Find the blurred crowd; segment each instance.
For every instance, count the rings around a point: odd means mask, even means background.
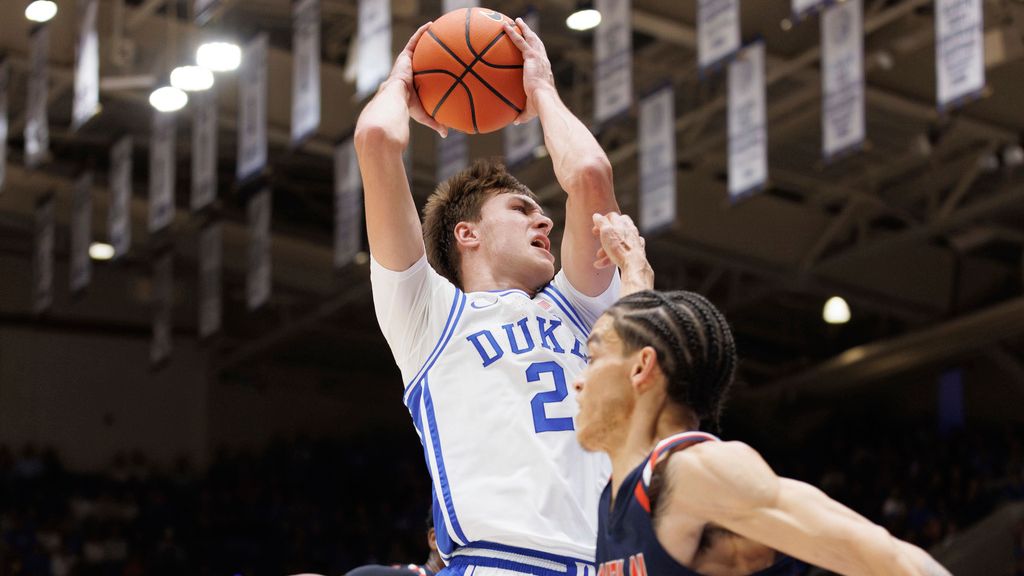
[[[204,474],[198,474],[185,458],[169,469],[159,470],[140,453],[119,455],[102,474],[83,474],[66,471],[56,453],[27,446],[14,450],[0,446],[0,575],[58,576],[215,575],[277,576],[303,572],[337,575],[364,563],[419,562],[427,556],[424,525],[431,489],[415,438],[374,436],[347,441],[309,440],[277,441],[259,454],[221,451]],[[1024,453],[1021,429],[973,430],[942,434],[925,426],[900,429],[833,422],[797,450],[765,450],[767,459],[779,473],[809,481],[901,537],[927,548],[945,540],[988,514],[1000,501],[1024,499]],[[1015,537],[1021,559],[1018,574],[1024,575],[1024,524]],[[757,438],[744,439],[757,446]]]

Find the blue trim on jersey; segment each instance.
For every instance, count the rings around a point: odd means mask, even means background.
[[[461,307],[456,314],[456,306],[460,303],[460,299],[464,299],[464,295],[460,289],[456,288],[452,303],[445,325],[439,338],[433,349],[421,368],[405,387],[406,392],[411,387],[417,383],[420,378],[433,362],[440,353],[447,341],[446,334],[450,330],[454,332],[455,326],[458,322],[458,316],[453,320],[453,316],[461,315]],[[448,337],[450,340],[450,333]]]
[[[529,299],[529,294],[523,290],[517,289],[507,289],[503,290],[488,290],[485,292],[497,294],[499,296],[505,296],[512,293],[518,293],[528,297]]]
[[[485,541],[475,541],[468,544],[464,547],[469,548],[485,549],[511,553],[575,566],[575,563],[579,562],[589,565],[593,565],[593,561],[565,556],[546,552]]]
[[[441,485],[443,499],[453,528],[457,537],[463,542],[469,541],[462,530],[457,518],[442,454],[440,442],[429,385],[424,377],[423,400],[427,418],[427,422],[437,468],[437,482]]]
[[[560,309],[567,320],[571,323],[585,336],[586,336],[590,333],[574,314],[571,310],[567,308],[563,301],[553,292],[548,292],[548,288],[546,288],[541,292],[544,294]]]
[[[566,566],[564,570],[552,570],[541,567],[505,559],[474,555],[474,556],[454,556],[449,564],[449,568],[462,569],[461,574],[466,575],[472,567],[483,567],[500,569],[514,573],[528,574],[532,576],[576,576],[576,569],[575,564],[570,567]]]
[[[591,327],[588,323],[584,321],[583,317],[572,305],[570,300],[552,283],[546,286],[565,302],[565,304],[574,315],[579,323],[586,327],[585,334],[589,334]]]

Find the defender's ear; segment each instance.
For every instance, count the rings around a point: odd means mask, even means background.
[[[654,348],[650,346],[645,346],[633,354],[633,360],[630,369],[630,376],[631,384],[637,392],[642,392],[647,390],[657,382],[661,372],[656,352]]]
[[[474,223],[462,221],[457,224],[454,229],[454,236],[458,245],[466,247],[476,247],[480,241],[478,228]]]

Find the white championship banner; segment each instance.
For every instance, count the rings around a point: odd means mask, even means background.
[[[211,222],[201,229],[199,235],[199,316],[198,321],[200,338],[207,338],[220,330],[222,311],[221,297],[222,239],[221,224],[217,222]]]
[[[352,140],[347,139],[336,147],[334,153],[334,177],[335,217],[334,254],[333,263],[337,269],[351,262],[361,247],[362,219],[363,214],[361,188],[361,178]]]
[[[292,81],[291,141],[293,146],[297,145],[313,134],[319,126],[321,118],[320,46],[321,42],[320,29],[321,17],[320,0],[299,0],[293,4],[293,37],[292,50],[294,58]]]
[[[824,0],[792,0],[792,12],[795,18],[803,18],[820,9],[827,2]]]
[[[108,232],[108,239],[114,250],[114,259],[119,258],[128,252],[131,244],[132,236],[130,213],[133,174],[132,167],[133,141],[131,136],[124,136],[111,148],[110,157],[109,186],[111,195],[107,218]]]
[[[942,110],[957,106],[981,92],[985,85],[983,0],[936,0],[935,13],[937,94],[938,108]]]
[[[861,0],[848,0],[827,8],[821,17],[823,102],[822,126],[823,150],[826,158],[860,147],[865,139],[865,101],[862,15]]]
[[[149,197],[148,230],[152,234],[165,228],[173,221],[175,209],[175,199],[174,188],[176,179],[175,170],[176,134],[175,117],[171,114],[164,113],[154,110],[149,155]]]
[[[37,200],[35,209],[33,256],[32,301],[34,314],[40,314],[48,310],[52,306],[53,295],[54,261],[55,239],[55,199],[52,192]]]
[[[270,228],[272,204],[271,192],[269,188],[263,188],[249,199],[247,207],[247,218],[249,234],[247,279],[246,283],[247,305],[250,310],[254,310],[265,304],[269,299],[271,292],[271,245]]]
[[[78,26],[75,59],[74,90],[72,109],[72,129],[77,130],[99,111],[99,40],[97,30],[98,0],[77,0],[76,18]]]
[[[478,7],[480,3],[476,0],[443,0],[442,5],[442,14],[444,14],[457,9]]]
[[[524,124],[510,124],[503,131],[503,141],[506,161],[510,167],[521,164],[533,157],[536,149],[543,144],[543,136],[540,124],[539,118],[535,118]],[[522,18],[533,31],[539,31],[539,12],[532,10]]]
[[[239,80],[239,113],[238,136],[237,179],[241,181],[257,175],[264,169],[267,163],[267,69],[268,37],[267,33],[261,33],[244,48]]]
[[[69,264],[69,285],[71,293],[78,293],[87,288],[91,280],[92,269],[89,251],[92,235],[92,196],[93,176],[92,172],[85,172],[75,180],[72,190],[70,229],[71,242]]]
[[[150,362],[154,365],[160,365],[169,360],[172,349],[172,325],[173,291],[173,251],[167,250],[153,262],[152,273],[153,298],[152,319],[152,331],[150,349]]]
[[[676,217],[676,161],[674,99],[674,88],[669,84],[641,100],[639,118],[639,149],[640,185],[639,228],[645,234],[673,225]]]
[[[194,0],[193,5],[193,12],[195,20],[199,25],[203,25],[208,21],[214,10],[220,4],[221,0]]]
[[[29,75],[27,84],[26,119],[24,134],[25,165],[29,168],[35,168],[47,158],[49,147],[48,114],[47,108],[49,85],[48,55],[49,51],[49,27],[45,25],[37,26],[32,34],[30,42]]]
[[[9,127],[9,96],[10,66],[8,61],[4,59],[0,59],[0,193],[3,192],[6,175],[6,166],[8,154],[7,142]]]
[[[740,47],[740,25],[739,0],[699,0],[697,14],[698,58],[699,66],[703,71],[722,63],[738,51]]]
[[[358,41],[355,47],[357,51],[356,88],[357,99],[362,99],[374,92],[382,81],[387,78],[393,64],[391,49],[392,33],[390,3],[377,0],[358,0]]]
[[[191,185],[190,208],[193,212],[199,211],[212,204],[217,196],[218,177],[217,173],[218,133],[218,120],[217,97],[215,89],[195,93],[191,97],[193,108],[191,161]]]
[[[602,20],[594,35],[594,51],[595,71],[594,84],[595,106],[595,121],[600,124],[609,120],[627,111],[632,103],[632,35],[631,0],[596,0],[595,7],[601,12]]]
[[[436,137],[437,147],[437,164],[436,181],[441,182],[464,169],[468,166],[468,143],[466,134],[453,129],[448,132],[447,138]]]
[[[734,200],[761,189],[767,182],[767,154],[764,55],[764,43],[758,42],[745,49],[730,63],[728,73],[728,186],[730,198]]]

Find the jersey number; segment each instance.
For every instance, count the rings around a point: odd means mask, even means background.
[[[536,394],[531,401],[531,406],[536,433],[555,431],[569,431],[574,430],[573,419],[568,417],[549,418],[545,413],[545,404],[562,402],[568,395],[568,391],[563,368],[557,362],[549,361],[531,364],[526,371],[527,382],[539,382],[542,374],[551,374],[555,386],[554,390]]]

